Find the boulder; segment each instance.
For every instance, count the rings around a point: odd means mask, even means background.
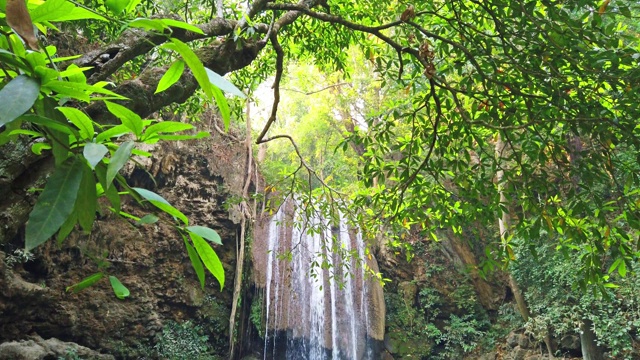
[[[114,356],[101,354],[83,346],[70,342],[64,342],[56,338],[52,338],[45,340],[36,335],[26,340],[7,342],[0,344],[0,360],[41,360],[54,358],[65,358],[68,356],[73,356],[89,360],[113,360]]]

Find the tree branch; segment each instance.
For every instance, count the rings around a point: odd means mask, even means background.
[[[283,72],[284,54],[283,50],[278,41],[276,33],[271,37],[271,42],[275,51],[277,56],[276,61],[276,73],[274,83],[272,87],[274,90],[274,99],[271,114],[268,120],[256,141],[257,144],[264,142],[263,139],[272,124],[275,122],[279,103],[280,99],[280,90],[279,86]]]

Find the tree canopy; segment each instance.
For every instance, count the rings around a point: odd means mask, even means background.
[[[360,225],[370,234],[386,228],[396,236],[413,229],[437,239],[437,231],[446,227],[461,235],[466,224],[476,224],[476,235],[488,239],[486,269],[515,259],[514,243],[523,243],[534,257],[540,240],[549,239],[564,256],[579,258],[581,284],[608,284],[607,274],[615,271],[623,277],[637,258],[640,225],[639,126],[640,46],[638,42],[638,5],[636,1],[444,0],[411,4],[395,1],[304,0],[297,2],[255,0],[246,4],[229,0],[162,2],[132,0],[40,1],[0,0],[0,103],[0,144],[4,144],[0,173],[3,201],[0,215],[7,220],[1,236],[8,239],[31,217],[26,233],[27,250],[33,248],[57,233],[60,240],[78,223],[84,231],[91,231],[98,197],[107,197],[114,211],[120,214],[118,188],[173,215],[201,281],[204,276],[203,264],[220,280],[221,267],[207,241],[216,241],[208,230],[190,226],[186,217],[156,194],[129,187],[118,172],[133,154],[146,155],[136,144],[204,137],[191,122],[163,121],[164,115],[181,111],[193,117],[200,102],[217,106],[226,127],[244,117],[241,104],[264,80],[273,80],[274,105],[255,142],[294,140],[274,126],[283,120],[277,105],[292,93],[280,85],[284,72],[297,71],[302,75],[333,74],[318,82],[333,87],[342,100],[331,109],[285,109],[299,118],[325,116],[325,123],[298,124],[323,158],[300,161],[300,168],[327,194],[346,197],[358,212]],[[328,159],[339,142],[335,134],[342,134],[341,147],[358,160]],[[347,174],[333,166],[356,169],[335,188],[328,178],[331,172]],[[53,172],[34,207],[27,189],[42,187],[48,173]],[[288,63],[312,63],[318,69],[292,68]],[[352,84],[348,91],[337,85],[344,81]],[[314,137],[325,134],[334,137],[323,140]],[[338,190],[352,185],[348,195]],[[333,133],[318,126],[340,129]]]

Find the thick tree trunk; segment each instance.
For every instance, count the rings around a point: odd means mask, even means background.
[[[470,277],[479,300],[483,307],[487,309],[497,310],[497,304],[494,298],[494,293],[489,283],[486,281],[479,275],[477,259],[470,245],[463,239],[450,233],[443,242],[446,250],[460,262],[464,269],[469,271]]]
[[[516,301],[519,310],[522,317],[526,322],[530,317],[530,312],[522,291],[514,277],[509,273],[507,273],[509,285]],[[504,171],[501,167],[504,165],[501,160],[500,169],[497,171],[496,178],[498,184],[499,198],[500,204],[507,208],[508,203],[504,191],[504,185],[503,181],[504,177]],[[507,238],[510,221],[508,211],[503,211],[501,216],[498,221],[499,225],[500,236],[503,241]],[[506,147],[506,146],[500,134],[498,134],[495,148],[497,159],[502,160]],[[544,341],[548,352],[549,358],[554,358],[553,353],[553,348],[548,330],[544,337]]]

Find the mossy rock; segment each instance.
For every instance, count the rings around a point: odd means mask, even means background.
[[[386,350],[395,356],[406,357],[410,357],[414,356],[418,357],[430,354],[432,349],[435,345],[433,341],[425,338],[419,338],[409,337],[404,333],[400,331],[393,331],[386,334],[384,342]]]

